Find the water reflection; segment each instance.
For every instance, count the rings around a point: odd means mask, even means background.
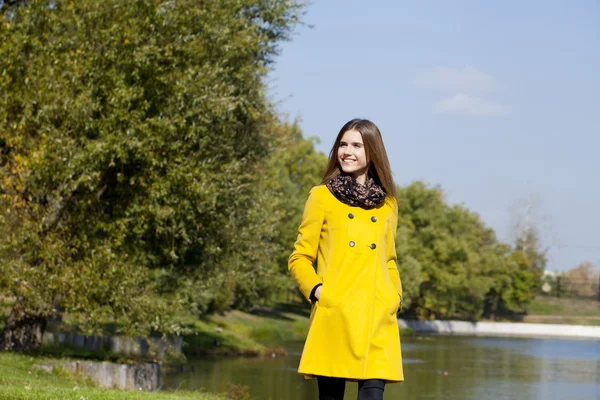
[[[475,399],[479,400],[496,399],[541,399],[600,400],[600,341],[555,340],[549,339],[497,339],[470,337],[421,336],[404,338],[402,347],[405,369],[405,383],[386,386],[386,399]],[[248,386],[251,396],[256,399],[312,400],[317,398],[316,380],[307,381],[296,372],[301,350],[301,344],[290,344],[288,357],[249,359],[204,359],[191,362],[189,371],[164,376],[165,388],[205,389],[210,391],[225,392],[230,382]],[[356,384],[348,383],[346,399],[356,398]]]

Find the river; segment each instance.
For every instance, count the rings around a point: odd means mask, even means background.
[[[530,339],[441,336],[409,336],[402,338],[402,347],[405,382],[386,386],[384,399],[509,400],[600,400],[600,341],[585,340]],[[261,400],[317,400],[316,380],[306,380],[296,372],[303,343],[292,343],[285,346],[289,353],[287,357],[243,358],[206,358],[198,360],[190,360],[188,371],[169,374],[163,377],[164,389],[203,389],[213,392],[226,392],[230,383],[247,386],[252,399]],[[356,383],[347,383],[345,399],[356,399]]]

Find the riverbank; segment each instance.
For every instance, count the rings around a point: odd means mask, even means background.
[[[235,310],[227,312],[221,315],[216,314],[203,319],[190,321],[191,334],[184,336],[183,341],[183,353],[188,357],[195,357],[205,355],[230,356],[257,356],[283,353],[281,347],[284,343],[304,340],[308,331],[310,309],[300,306],[288,305],[277,308],[256,307],[250,312],[244,312]]]
[[[279,304],[277,307],[271,308],[256,306],[251,312],[230,311],[220,315],[214,314],[200,319],[191,317],[186,321],[191,333],[183,337],[183,344],[178,347],[186,358],[195,358],[207,355],[224,356],[244,356],[281,355],[286,353],[282,350],[284,343],[304,341],[308,332],[310,308],[306,303]],[[522,322],[499,322],[483,321],[476,323],[456,321],[442,321],[431,324],[431,321],[410,321],[399,325],[403,336],[413,333],[444,333],[448,334],[516,336],[597,337],[597,330],[588,328],[600,327],[600,302],[590,300],[538,297],[529,306],[530,314],[526,316]],[[41,355],[107,361],[152,361],[152,359],[108,352],[77,348],[73,346],[59,346],[46,343],[41,350]],[[165,361],[184,362],[184,357],[178,358],[176,354]],[[0,317],[0,329],[3,324]]]
[[[399,328],[410,328],[416,333],[450,335],[463,335],[484,336],[538,338],[548,337],[559,338],[591,339],[600,340],[600,326],[565,325],[555,324],[546,324],[503,322],[479,322],[434,320],[430,321],[406,320],[398,319]]]
[[[294,305],[286,304],[274,309],[266,308],[256,308],[249,313],[240,311],[232,311],[219,315],[213,315],[203,320],[194,321],[192,326],[195,333],[184,337],[183,351],[186,356],[193,357],[204,355],[239,356],[284,355],[283,344],[291,342],[303,342],[306,338],[309,327],[310,308],[303,305]],[[405,327],[401,329],[401,335],[413,334],[412,328]]]
[[[34,365],[43,362],[56,362],[52,359],[0,352],[0,398],[17,400],[26,399],[67,399],[80,400],[84,399],[105,400],[182,400],[186,399],[209,400],[225,400],[227,396],[196,391],[185,391],[152,393],[146,392],[103,389],[97,387],[87,378],[70,374],[65,369],[55,368],[51,373],[34,367]]]
[[[191,320],[190,325],[194,333],[185,337],[182,348],[188,358],[200,358],[204,355],[231,356],[269,356],[262,359],[277,360],[281,363],[290,357],[276,357],[285,353],[284,348],[285,343],[294,342],[300,343],[305,339],[308,327],[310,309],[301,305],[287,305],[274,309],[256,307],[251,313],[233,311],[199,320]],[[146,392],[100,389],[87,378],[70,374],[63,368],[56,368],[51,373],[32,367],[45,362],[60,362],[64,359],[46,356],[34,357],[0,352],[0,398],[21,399],[97,399],[101,400],[124,399],[157,399],[177,399],[223,400],[227,396],[202,392],[186,391],[150,393]],[[588,329],[600,329],[600,327],[586,327],[563,325],[550,325],[519,323],[497,323],[483,322],[475,323],[460,321],[399,321],[402,336],[406,337],[412,333],[433,333],[454,335],[505,336],[542,337],[547,336],[575,337],[562,331],[570,331],[580,335]],[[515,330],[528,329],[521,335],[515,334]],[[229,395],[233,399],[243,399],[243,396]],[[546,334],[540,334],[536,329],[545,330]],[[495,329],[488,328],[491,324]],[[291,358],[298,357],[295,353]]]
[[[547,337],[585,339],[600,340],[600,301],[593,299],[569,298],[561,298],[546,296],[537,296],[528,306],[528,314],[524,316],[520,322],[509,321],[480,321],[476,322],[439,320],[431,321],[399,320],[399,328],[412,328],[415,333],[450,335],[492,336],[503,337],[507,336],[529,338],[543,338]]]
[[[600,301],[596,299],[566,298],[561,298],[546,296],[537,296],[528,306],[528,314],[524,317],[523,322],[530,323],[575,325],[600,326]]]
[[[34,367],[35,364],[52,364],[59,365],[70,359],[105,361],[135,362],[144,359],[133,355],[115,354],[105,351],[92,351],[88,349],[71,346],[61,346],[44,344],[36,357],[9,353],[0,353],[0,398],[21,399],[97,399],[101,400],[124,399],[145,400],[182,399],[217,400],[246,398],[246,388],[234,386],[224,395],[193,391],[160,392],[154,393],[99,388],[90,378],[73,375],[60,365],[49,372]],[[286,353],[281,347],[286,342],[303,340],[306,336],[310,310],[303,306],[287,305],[275,309],[257,307],[249,313],[234,310],[221,315],[214,315],[201,319],[190,319],[187,324],[192,333],[183,338],[182,350],[186,357],[195,358],[205,355],[228,356],[242,356],[281,355]]]
[[[163,361],[172,363],[185,362],[185,357],[181,357],[181,353],[187,357],[195,357],[207,355],[220,356],[256,356],[278,354],[282,352],[281,347],[284,343],[304,340],[308,332],[310,308],[298,303],[281,305],[276,308],[256,307],[249,312],[235,310],[220,314],[215,314],[200,318],[188,317],[185,323],[189,333],[178,340],[178,346],[166,346],[171,351]],[[45,334],[41,349],[37,354],[54,358],[70,358],[117,362],[154,361],[152,355],[138,354],[130,350],[136,347],[140,347],[139,340],[116,336],[110,332],[106,332],[105,336],[89,337],[75,333],[77,328],[68,324],[68,317],[62,325],[53,325]],[[57,338],[67,335],[75,336],[68,344],[62,344]],[[6,316],[0,312],[0,332]],[[118,342],[116,346],[106,346],[106,343]]]

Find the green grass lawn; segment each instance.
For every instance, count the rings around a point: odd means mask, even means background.
[[[225,396],[199,392],[162,392],[154,393],[103,389],[96,387],[86,378],[73,376],[61,369],[57,369],[51,373],[39,369],[33,368],[33,364],[52,361],[49,359],[0,352],[0,398],[17,400],[24,399],[43,399],[108,400],[126,399],[139,400],[195,399],[202,400],[223,400]]]
[[[281,352],[278,347],[287,341],[304,340],[308,329],[308,316],[309,310],[301,306],[283,306],[279,309],[258,309],[250,313],[233,311],[220,315],[214,315],[204,319],[190,319],[188,323],[193,333],[184,338],[184,352],[190,356],[202,354],[231,355],[257,355],[272,351]],[[51,373],[33,368],[33,364],[60,360],[63,356],[70,357],[112,360],[101,352],[92,354],[88,351],[68,348],[50,349],[46,346],[41,349],[41,356],[34,357],[0,352],[0,399],[97,399],[101,400],[116,399],[197,399],[201,400],[216,399],[225,399],[225,396],[198,392],[176,392],[150,393],[130,391],[101,389],[82,377],[75,377],[59,368]],[[233,387],[229,398],[245,398],[243,389]]]
[[[534,315],[546,315],[579,316],[587,316],[591,317],[595,316],[600,317],[600,301],[591,299],[563,298],[539,296],[528,305],[528,313]]]
[[[205,319],[190,322],[193,333],[184,337],[184,354],[189,355],[209,354],[234,355],[257,355],[272,351],[279,351],[278,348],[286,342],[304,340],[308,331],[308,310],[287,307],[273,310],[268,309],[256,310],[251,313],[236,311],[231,311],[221,315],[213,315]]]
[[[193,333],[184,338],[184,352],[190,356],[205,354],[228,355],[258,355],[267,352],[282,352],[278,347],[289,341],[300,341],[305,339],[308,329],[308,319],[309,309],[300,305],[286,305],[276,309],[257,309],[250,313],[235,311],[228,312],[222,315],[214,315],[204,319],[190,319],[188,323]],[[130,391],[101,389],[85,378],[73,376],[59,368],[50,373],[34,368],[33,364],[60,360],[61,356],[102,359],[102,354],[88,355],[85,350],[69,349],[62,349],[44,352],[42,347],[42,356],[36,357],[0,352],[0,399],[100,399],[158,399],[225,399],[224,395],[219,395],[196,392],[178,392],[150,393]],[[238,388],[233,388],[231,398],[245,398]]]
[[[589,299],[565,298],[539,296],[528,305],[528,314],[525,318],[525,322],[540,323],[562,324],[583,325],[600,326],[600,301]]]

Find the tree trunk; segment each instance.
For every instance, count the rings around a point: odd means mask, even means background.
[[[14,306],[6,322],[6,324],[0,336],[0,350],[5,351],[9,351],[24,352],[39,349],[42,341],[42,337],[47,324],[47,317],[39,315],[31,315],[25,312],[22,306],[17,302]]]

